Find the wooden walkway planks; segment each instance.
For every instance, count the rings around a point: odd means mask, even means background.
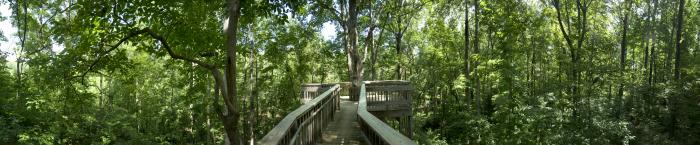
[[[333,120],[323,132],[322,138],[318,144],[325,145],[364,145],[365,141],[360,129],[359,125],[357,121],[357,102],[350,101],[348,96],[341,96],[340,107],[340,111],[336,113]]]

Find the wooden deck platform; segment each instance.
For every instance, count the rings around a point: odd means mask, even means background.
[[[350,101],[348,96],[341,96],[340,103],[340,109],[334,117],[334,119],[323,132],[321,141],[317,144],[326,145],[365,145],[365,140],[361,132],[359,124],[357,121],[357,102]]]

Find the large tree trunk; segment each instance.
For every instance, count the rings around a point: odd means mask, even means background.
[[[346,30],[348,35],[349,51],[347,52],[350,57],[351,75],[352,84],[351,91],[351,97],[353,101],[359,99],[359,94],[360,86],[362,82],[362,62],[357,51],[357,33],[356,29],[357,19],[357,13],[356,0],[349,0],[348,5],[348,15],[347,28]]]
[[[354,73],[352,57],[351,51],[352,49],[350,45],[349,34],[349,21],[346,15],[346,7],[347,1],[345,0],[339,0],[338,2],[340,6],[338,21],[343,28],[343,32],[344,30],[346,35],[343,36],[343,45],[344,49],[346,52],[346,56],[348,71],[348,77],[352,85],[353,83],[354,81],[353,77],[355,73]],[[351,95],[351,100],[355,100],[355,98],[352,98],[354,96],[355,92],[355,88],[351,85],[349,92],[350,97]]]
[[[240,5],[239,0],[228,0],[228,15],[229,13],[228,24],[226,34],[226,41],[225,46],[227,50],[226,70],[225,72],[226,86],[224,98],[226,109],[224,113],[222,118],[224,127],[228,141],[226,142],[233,144],[243,144],[238,133],[238,123],[239,115],[236,96],[236,41],[237,43],[236,37],[238,26],[238,21],[240,14]]]

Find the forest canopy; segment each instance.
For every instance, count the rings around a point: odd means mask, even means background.
[[[58,0],[0,0],[0,99],[0,144],[255,144],[289,113],[303,104],[299,102],[302,84],[348,82],[351,96],[357,95],[364,80],[407,80],[415,88],[412,98],[414,126],[413,141],[422,144],[700,144],[700,0]]]

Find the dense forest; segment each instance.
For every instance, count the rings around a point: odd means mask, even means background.
[[[0,41],[0,144],[250,144],[263,136],[289,112],[300,106],[300,85],[308,83],[351,82],[353,90],[364,80],[408,80],[415,88],[412,105],[415,122],[414,141],[423,144],[700,144],[700,0],[217,0],[0,0],[3,26]]]

